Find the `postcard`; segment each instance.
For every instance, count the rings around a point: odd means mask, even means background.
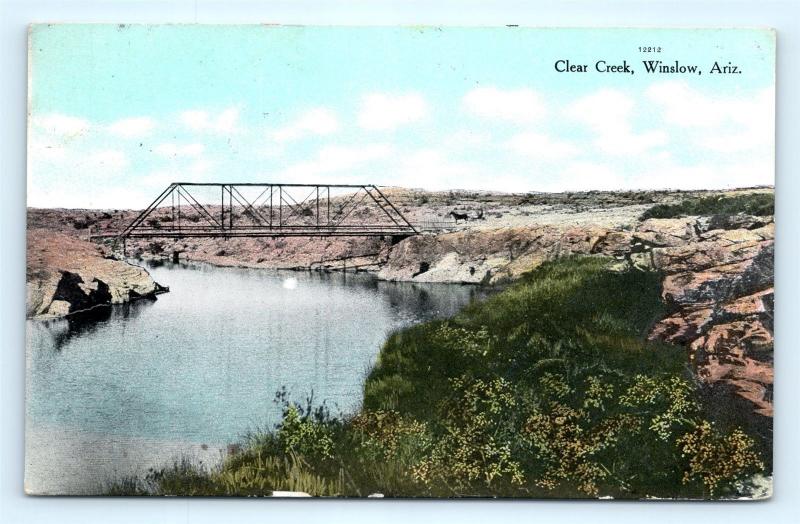
[[[330,497],[725,500],[769,498],[772,493],[775,32],[768,29],[587,29],[507,27],[317,27],[246,25],[35,24],[29,34],[25,492],[32,495]]]

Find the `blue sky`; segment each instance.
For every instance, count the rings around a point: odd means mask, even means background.
[[[479,189],[505,191],[551,191],[585,189],[714,188],[773,183],[774,165],[774,35],[762,30],[612,30],[500,28],[349,28],[249,26],[197,26],[37,25],[30,30],[29,205],[39,207],[144,207],[171,181],[369,183],[438,189]],[[597,60],[631,64],[635,74],[557,73],[553,63],[560,58],[592,67]],[[641,59],[699,65],[702,75],[646,75]],[[737,64],[742,74],[708,75],[714,61]],[[639,45],[660,45],[662,53],[642,55]]]

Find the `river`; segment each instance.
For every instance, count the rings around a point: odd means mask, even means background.
[[[156,300],[144,300],[109,308],[98,317],[87,320],[29,321],[26,381],[26,490],[42,494],[99,494],[113,481],[129,475],[144,475],[149,468],[167,465],[183,456],[208,464],[218,463],[228,444],[239,440],[246,431],[273,428],[280,418],[281,406],[275,402],[275,393],[285,386],[291,399],[302,402],[313,393],[314,404],[325,402],[333,414],[354,412],[360,405],[364,380],[389,332],[411,324],[454,314],[480,292],[477,288],[457,285],[382,282],[369,275],[290,272],[151,262],[146,266],[155,280],[171,289]]]

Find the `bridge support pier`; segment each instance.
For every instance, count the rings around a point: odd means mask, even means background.
[[[179,264],[179,256],[180,252],[176,250],[174,250],[172,254],[172,262],[177,264],[178,262]]]

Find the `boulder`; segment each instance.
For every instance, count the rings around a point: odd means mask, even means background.
[[[143,268],[118,260],[108,258],[93,244],[65,234],[42,230],[29,230],[27,240],[28,270],[26,279],[27,297],[27,317],[59,317],[87,310],[99,306],[123,303],[140,297],[153,296],[164,289],[155,282]]]
[[[705,381],[711,383],[723,382],[732,386],[739,395],[752,403],[756,413],[767,416],[772,416],[772,389],[774,377],[773,362],[773,332],[755,315],[730,322],[717,324],[711,327],[706,334],[697,338],[690,346],[698,376]]]
[[[607,234],[599,238],[598,242],[593,247],[591,252],[609,256],[619,257],[623,257],[630,253],[633,240],[633,233],[628,231],[609,231]]]
[[[697,217],[696,221],[697,231],[703,233],[713,230],[750,230],[760,228],[769,224],[773,223],[773,217],[769,216],[757,216],[742,214],[736,214],[734,215],[717,215]]]
[[[670,273],[700,271],[716,266],[725,265],[752,259],[761,251],[763,244],[759,241],[742,243],[737,245],[731,245],[725,242],[711,241],[695,242],[680,246],[657,248],[652,248],[652,265],[654,269]]]
[[[688,308],[675,313],[663,319],[656,324],[649,335],[650,339],[657,339],[666,341],[672,343],[685,344],[694,340],[699,336],[704,333],[714,318],[714,309],[711,307],[699,307],[694,309]]]
[[[652,247],[681,246],[697,238],[695,228],[696,217],[687,217],[685,218],[653,219],[645,220],[638,226],[633,234],[633,240]]]
[[[697,271],[685,271],[667,276],[664,281],[663,296],[666,302],[672,307],[725,302],[738,297],[749,295],[772,286],[773,278],[773,262],[774,254],[772,241],[766,241],[757,247],[757,251],[754,256],[738,261],[711,267]]]

